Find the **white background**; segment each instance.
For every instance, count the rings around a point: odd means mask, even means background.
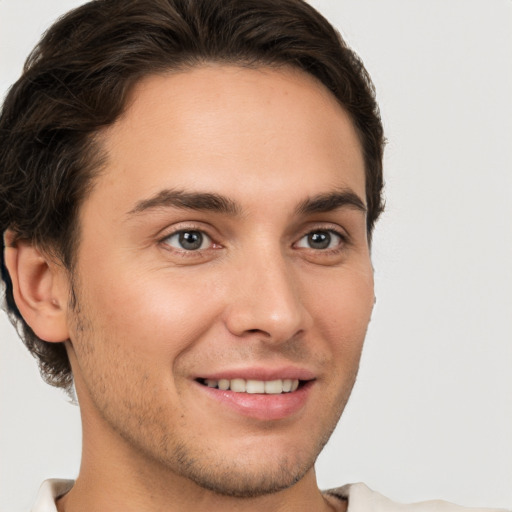
[[[325,488],[360,480],[395,500],[407,502],[438,497],[469,506],[512,507],[512,7],[512,0],[313,0],[314,4],[336,25],[353,48],[361,55],[377,86],[388,142],[385,159],[387,211],[376,229],[373,252],[378,300],[367,340],[358,382],[344,418],[317,464],[320,487]],[[0,323],[0,512],[28,511],[41,481],[48,477],[76,477],[80,453],[79,409],[67,403],[64,394],[41,383],[35,363],[2,313]],[[61,13],[83,2],[68,0],[0,0],[0,96],[19,75],[23,60],[48,25]]]

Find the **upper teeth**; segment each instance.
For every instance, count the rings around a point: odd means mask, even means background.
[[[254,380],[248,379],[236,378],[231,380],[227,379],[205,379],[205,383],[208,387],[217,388],[223,390],[230,390],[236,392],[244,392],[254,394],[277,394],[295,391],[299,385],[299,380],[295,379],[280,379],[269,381]]]

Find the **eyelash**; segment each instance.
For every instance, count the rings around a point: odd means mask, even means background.
[[[203,227],[195,226],[185,226],[173,231],[160,238],[159,243],[164,246],[167,250],[175,252],[182,257],[196,257],[203,255],[212,250],[218,249],[223,247],[215,242],[213,237],[207,233]],[[336,254],[343,250],[345,246],[350,242],[347,234],[330,226],[321,226],[314,228],[310,228],[292,245],[300,250],[309,250],[319,254]],[[188,249],[171,246],[168,239],[187,233],[199,233],[204,237],[209,238],[209,246],[205,248]],[[319,233],[326,233],[332,236],[339,238],[339,242],[336,247],[331,248],[319,249],[311,247],[300,247],[298,244],[307,237]]]
[[[216,244],[212,236],[207,233],[204,227],[194,226],[189,226],[181,227],[167,234],[159,239],[159,244],[165,247],[166,250],[177,253],[181,257],[196,257],[204,255],[208,251],[217,249],[221,247],[219,244]],[[210,240],[209,247],[201,249],[189,250],[172,246],[168,242],[170,238],[187,233],[198,233]]]
[[[332,238],[332,234],[339,239],[339,241],[336,247],[321,249],[317,249],[310,247],[298,247],[301,249],[311,250],[323,254],[335,254],[341,251],[348,242],[348,236],[344,233],[339,230],[332,227],[328,227],[322,226],[314,229],[310,229],[300,237],[298,241],[294,245],[298,246],[299,242],[308,237],[315,234],[324,233],[329,234]]]

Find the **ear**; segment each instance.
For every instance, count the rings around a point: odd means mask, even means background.
[[[38,337],[49,342],[61,342],[67,340],[69,336],[67,325],[68,291],[67,277],[64,269],[44,256],[33,244],[25,240],[16,240],[13,232],[7,230],[4,235],[4,242],[5,248],[4,261],[12,282],[14,299],[19,310],[24,319]]]

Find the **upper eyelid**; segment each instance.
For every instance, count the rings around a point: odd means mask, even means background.
[[[319,222],[317,223],[313,223],[313,225],[308,226],[301,230],[301,234],[299,239],[307,235],[316,231],[325,231],[332,232],[338,235],[345,240],[348,240],[350,236],[348,231],[344,228],[337,224],[334,224],[330,222]]]
[[[162,250],[172,253],[175,257],[179,257],[180,259],[187,258],[191,261],[195,261],[199,258],[200,259],[222,247],[221,244],[218,244],[213,237],[204,230],[192,227],[176,229],[162,236],[157,239],[157,245],[162,247]],[[188,232],[196,231],[200,232],[209,239],[208,246],[204,248],[191,250],[176,247],[167,242],[168,239],[182,232]]]
[[[167,226],[159,230],[155,237],[160,242],[178,233],[185,231],[197,231],[202,233],[211,239],[213,243],[218,244],[221,237],[217,229],[213,226],[206,224],[202,221],[181,221],[173,225]],[[316,231],[327,231],[332,232],[341,237],[344,242],[348,242],[350,238],[349,232],[338,224],[324,221],[319,221],[310,223],[299,230],[299,235],[295,235],[293,243],[297,242],[305,236]]]
[[[171,228],[169,226],[161,230],[159,236],[158,234],[155,238],[157,245],[165,246],[165,250],[175,252],[176,254],[181,253],[191,255],[196,254],[197,257],[200,254],[204,254],[209,251],[220,248],[223,244],[218,243],[217,239],[203,227],[195,226],[191,224],[187,226]],[[168,239],[182,232],[186,232],[195,231],[200,232],[209,239],[208,247],[202,249],[192,250],[180,249],[168,243]]]
[[[296,250],[310,252],[317,254],[323,254],[324,256],[336,254],[346,250],[354,243],[347,229],[344,228],[338,224],[330,222],[324,222],[320,221],[304,228],[302,231],[300,236],[295,238],[295,240],[292,245]],[[299,247],[299,243],[307,236],[310,234],[321,231],[330,232],[339,237],[339,242],[336,246],[331,248],[321,249],[303,247]]]
[[[181,232],[192,231],[197,231],[202,233],[208,236],[209,238],[213,239],[216,237],[210,232],[214,229],[200,222],[189,221],[191,222],[184,221],[184,222],[177,223],[178,225],[167,226],[158,231],[156,238],[162,241],[169,237]]]

